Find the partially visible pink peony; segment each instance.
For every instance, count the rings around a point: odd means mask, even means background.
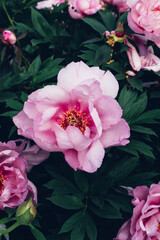
[[[98,11],[104,7],[104,5],[102,1],[100,0],[68,0],[69,9],[68,9],[70,14],[72,18],[77,19],[79,19],[85,17],[86,15],[90,15],[94,14]]]
[[[16,35],[12,32],[8,30],[4,30],[3,32],[3,36],[2,40],[4,43],[14,45],[15,44],[17,39],[16,40]]]
[[[139,40],[137,43],[137,45],[139,49],[139,54],[137,51],[135,47],[126,39],[125,38],[125,42],[129,48],[127,51],[127,56],[128,54],[129,61],[132,67],[135,71],[139,71],[141,69],[152,70],[156,72],[160,71],[160,58],[158,58],[155,54],[154,56],[154,51],[152,47],[153,46],[149,46],[147,50],[146,46],[142,44],[144,43],[145,43],[145,41],[142,43],[143,42]],[[138,39],[139,38],[137,35],[136,39]]]
[[[130,10],[130,8],[126,2],[128,1],[126,0],[102,0],[106,3],[111,4],[117,6],[118,11],[121,13],[125,12]]]
[[[36,8],[39,9],[47,8],[53,10],[53,6],[58,5],[56,6],[60,5],[60,4],[65,2],[65,0],[48,0],[44,1],[41,1],[37,3]]]
[[[9,141],[6,143],[0,143],[0,150],[6,149],[10,150],[14,150],[14,151],[18,152],[20,157],[24,158],[27,162],[26,170],[29,171],[30,171],[32,167],[39,164],[43,161],[47,159],[49,156],[49,152],[43,150],[36,145],[30,146],[30,142],[22,139],[20,139],[16,140]]]
[[[148,39],[154,42],[159,48],[160,46],[160,1],[158,0],[127,0],[127,4],[130,6],[131,10],[131,11],[128,15],[128,23],[130,27],[135,33],[144,34],[147,38]]]
[[[6,207],[8,207],[13,208],[18,206],[27,198],[32,197],[34,202],[36,203],[37,201],[37,192],[36,188],[33,183],[28,180],[25,172],[27,165],[27,163],[25,159],[21,157],[16,148],[10,148],[10,143],[12,142],[9,142],[9,144],[0,142],[0,209],[2,210]]]
[[[122,118],[122,109],[114,98],[117,96],[119,86],[117,81],[110,71],[105,72],[96,67],[88,67],[84,62],[72,62],[60,71],[58,75],[58,82],[57,86],[53,85],[45,86],[45,87],[34,92],[30,95],[27,102],[25,102],[23,110],[18,115],[13,118],[14,123],[18,128],[18,134],[34,140],[42,149],[52,152],[57,151],[61,151],[65,154],[65,158],[69,165],[74,169],[80,169],[89,172],[94,172],[101,166],[104,155],[104,148],[115,146],[125,145],[129,143],[128,139],[130,135],[130,130],[127,122]]]
[[[160,238],[160,182],[157,184],[152,184],[149,188],[145,186],[142,186],[136,187],[133,193],[134,194],[134,198],[132,202],[135,207],[133,211],[133,213],[132,218],[123,224],[119,231],[115,240],[159,240]]]

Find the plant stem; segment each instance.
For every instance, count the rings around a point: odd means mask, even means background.
[[[0,236],[7,234],[12,231],[16,228],[20,226],[21,224],[17,222],[16,222],[7,229],[3,230],[0,231]]]
[[[4,3],[3,1],[2,4],[2,5],[5,12],[12,27],[14,27],[14,24],[8,12]]]

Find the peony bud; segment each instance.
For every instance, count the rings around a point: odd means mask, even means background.
[[[27,225],[31,223],[34,219],[36,215],[37,211],[35,205],[33,203],[32,198],[30,198],[29,201],[26,201],[21,204],[17,209],[16,214],[16,218],[19,223],[23,225]]]
[[[3,33],[3,40],[2,38],[3,43],[8,44],[14,45],[15,44],[17,39],[16,40],[16,35],[12,32],[8,30],[4,30]]]
[[[120,23],[120,21],[115,31],[117,37],[121,38],[122,37],[125,35],[125,31],[123,25],[123,23]]]

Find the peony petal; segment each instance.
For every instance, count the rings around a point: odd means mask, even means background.
[[[71,150],[64,151],[65,157],[66,160],[69,165],[75,170],[79,169],[80,165],[79,166],[78,154],[76,150],[73,149]]]
[[[111,128],[107,130],[102,132],[102,137],[101,135],[100,140],[102,144],[104,147],[105,148],[112,146],[119,146],[123,145],[124,146],[130,142],[128,141],[130,140],[126,139],[130,137],[130,129],[127,123],[124,119],[121,119],[117,124],[112,126]]]
[[[105,153],[105,152],[102,145],[99,140],[97,141],[92,143],[90,147],[86,150],[84,151],[78,152],[78,157],[80,165],[80,169],[85,171],[88,172],[92,173],[96,171],[101,166]]]
[[[129,240],[131,236],[130,233],[130,228],[131,220],[129,220],[123,224],[119,230],[115,239],[113,240]]]
[[[107,96],[110,96],[114,98],[116,97],[119,89],[119,85],[118,82],[114,76],[110,71],[107,71],[103,76],[100,81],[100,86],[102,90],[102,93]]]
[[[66,132],[68,135],[73,145],[73,148],[78,151],[82,151],[86,149],[92,142],[92,140],[84,135],[83,134],[79,129],[73,126],[68,126],[66,130]]]

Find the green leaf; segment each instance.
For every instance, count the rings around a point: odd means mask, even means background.
[[[155,158],[152,152],[152,147],[151,147],[145,143],[137,140],[133,140],[130,142],[130,146],[131,145],[133,149],[135,149],[146,156],[150,157],[154,159],[155,159]]]
[[[139,159],[135,157],[127,158],[129,157],[122,159],[116,162],[116,163],[113,167],[109,172],[108,174],[111,178],[117,180],[115,181],[120,181],[120,179],[122,179],[130,174],[137,165],[137,164],[139,160]]]
[[[18,114],[18,111],[10,111],[0,114],[0,116],[9,117],[11,118]]]
[[[86,176],[85,176],[83,172],[79,171],[75,171],[74,174],[75,181],[78,187],[81,191],[82,193],[86,194],[88,192],[89,186],[88,180]]]
[[[72,230],[71,235],[71,240],[84,240],[85,235],[85,231],[84,227],[82,223],[80,224],[81,223],[77,224],[75,228]]]
[[[95,57],[95,65],[99,65],[98,66],[103,64],[104,63],[108,62],[112,57],[111,54],[111,47],[107,45],[105,45],[100,47],[96,50]]]
[[[54,179],[50,180],[47,184],[43,185],[45,186],[49,189],[54,189],[54,194],[60,194],[75,193],[79,194],[80,193],[78,189],[68,180],[66,178],[60,177],[58,179]]]
[[[80,211],[76,213],[71,216],[71,217],[66,220],[61,229],[59,233],[63,233],[71,231],[76,225],[77,223],[78,222],[82,219],[83,215],[82,216],[83,212],[84,211]]]
[[[80,198],[76,197],[77,196],[63,195],[54,195],[48,199],[56,205],[63,208],[68,209],[79,209],[84,208],[84,205]]]
[[[37,228],[32,225],[31,226],[31,231],[34,237],[38,240],[46,240],[46,239],[42,232],[40,232]]]
[[[0,220],[0,224],[5,224],[9,222],[17,220],[14,218],[6,217],[1,219]]]
[[[154,109],[156,110],[151,110],[144,113],[140,116],[135,119],[134,123],[143,123],[141,124],[148,123],[155,123],[155,120],[153,119],[160,119],[160,109]]]
[[[7,100],[6,103],[6,107],[9,107],[15,110],[19,110],[18,111],[22,110],[23,106],[23,104],[15,100]]]
[[[103,34],[106,30],[106,28],[102,23],[95,19],[84,17],[86,18],[81,18],[81,20],[88,24],[90,26],[97,32],[101,34]]]
[[[28,94],[22,91],[21,96],[21,98],[22,102],[26,102],[28,99]]]
[[[128,78],[127,79],[127,80],[133,88],[134,89],[136,89],[142,92],[143,90],[143,81],[142,80],[137,78],[130,77]]]
[[[41,59],[39,54],[33,61],[30,65],[28,71],[28,73],[33,75],[34,76],[35,76],[39,69],[41,65]]]
[[[152,129],[138,125],[133,125],[131,126],[131,130],[132,130],[136,132],[143,133],[151,135],[157,136],[157,135]]]
[[[31,17],[33,25],[35,29],[42,37],[50,42],[52,42],[54,37],[55,35],[56,37],[56,32],[54,28],[50,25],[49,24],[46,20],[40,13],[41,12],[36,11],[35,9],[31,8]]]
[[[102,11],[97,12],[100,14],[100,15],[106,28],[105,31],[107,30],[110,31],[115,30],[115,17],[110,11],[108,12],[102,10]]]
[[[88,212],[86,212],[84,219],[84,223],[85,229],[89,239],[92,240],[96,240],[97,238],[97,229],[95,224]]]
[[[128,186],[128,185],[131,186],[138,186],[147,184],[148,180],[160,175],[160,173],[148,172],[142,172],[144,173],[139,173],[128,177],[124,179],[121,183],[122,184]]]
[[[94,205],[89,205],[89,209],[98,216],[103,218],[110,219],[122,219],[122,217],[120,211],[117,209],[108,204],[106,204],[101,208],[100,208]]]
[[[119,194],[120,195],[114,194],[107,194],[106,199],[105,197],[105,201],[106,201],[110,204],[115,208],[123,210],[123,211],[131,213],[132,212],[131,199],[127,196],[123,196]]]
[[[118,62],[113,62],[108,65],[106,66],[109,68],[110,68],[119,73],[124,73],[124,69],[122,65]]]

